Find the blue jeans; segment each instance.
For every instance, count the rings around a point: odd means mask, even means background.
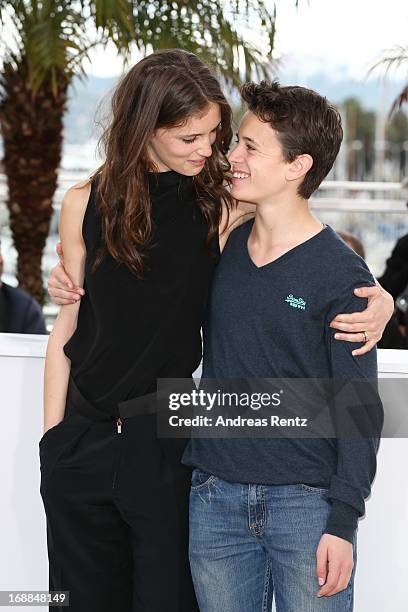
[[[316,551],[327,521],[330,505],[326,498],[326,489],[313,488],[302,484],[266,486],[262,485],[230,483],[197,469],[193,472],[190,496],[190,561],[194,585],[201,612],[271,612],[273,595],[275,599],[277,612],[351,612],[353,608],[353,584],[356,562],[356,543],[354,539],[354,570],[349,584],[346,589],[332,596],[317,598],[316,594],[319,588],[316,576]]]

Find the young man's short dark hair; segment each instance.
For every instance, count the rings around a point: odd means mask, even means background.
[[[288,162],[292,162],[298,155],[309,154],[313,159],[313,165],[306,175],[298,190],[299,195],[307,200],[319,186],[332,167],[340,148],[343,136],[340,114],[325,98],[312,90],[298,86],[281,87],[277,81],[270,83],[266,81],[262,81],[258,84],[250,82],[243,85],[241,89],[241,94],[248,107],[260,120],[268,123],[276,131],[283,150],[284,159]]]

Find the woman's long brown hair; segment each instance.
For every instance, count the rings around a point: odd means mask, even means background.
[[[175,49],[155,52],[138,62],[120,81],[113,94],[111,104],[112,110],[110,123],[100,139],[105,155],[105,161],[92,176],[91,180],[98,176],[97,190],[103,223],[103,237],[104,247],[114,259],[127,266],[139,278],[143,278],[144,262],[152,232],[151,204],[149,194],[148,172],[156,170],[148,156],[147,147],[155,129],[181,125],[191,117],[203,111],[210,102],[218,104],[221,112],[221,123],[217,132],[212,154],[206,161],[203,170],[193,178],[197,195],[197,204],[207,219],[209,229],[208,242],[217,234],[221,213],[221,202],[225,201],[229,210],[234,204],[225,183],[225,173],[231,168],[226,157],[232,136],[232,111],[222,92],[219,84],[206,65],[192,53]],[[96,266],[102,257],[101,252],[96,261]]]

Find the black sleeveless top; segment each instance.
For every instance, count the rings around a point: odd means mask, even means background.
[[[144,277],[141,281],[126,267],[106,254],[96,270],[92,271],[95,256],[102,243],[102,218],[97,204],[96,179],[93,183],[84,219],[82,231],[87,251],[85,266],[84,295],[81,300],[76,331],[64,347],[65,354],[71,361],[71,376],[82,394],[98,409],[112,416],[118,415],[117,403],[155,391],[157,378],[187,378],[194,372],[201,360],[201,328],[209,287],[219,256],[218,236],[214,237],[211,245],[207,245],[208,223],[198,207],[193,178],[170,171],[163,173],[149,173],[149,186],[152,205],[153,234],[147,257]]]

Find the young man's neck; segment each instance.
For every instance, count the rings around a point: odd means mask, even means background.
[[[289,201],[284,201],[269,203],[262,203],[257,205],[254,225],[251,233],[252,239],[260,244],[266,249],[280,246],[290,248],[307,240],[322,230],[323,226],[321,222],[313,216],[309,208],[309,205],[307,200],[298,197]]]
[[[274,261],[287,252],[318,234],[325,226],[311,214],[307,201],[298,197],[296,200],[269,204],[258,204],[256,210],[255,221],[248,240],[248,251],[253,263],[259,267]]]

